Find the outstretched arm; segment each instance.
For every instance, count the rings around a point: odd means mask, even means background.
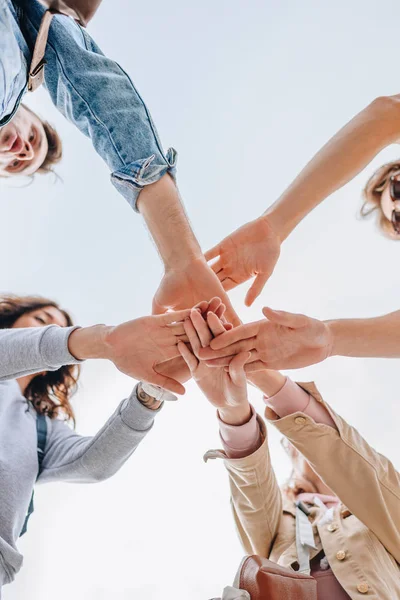
[[[250,305],[261,292],[267,280],[272,273],[278,258],[280,245],[307,214],[331,194],[351,180],[385,147],[399,140],[400,136],[400,95],[378,98],[358,114],[329,141],[304,168],[294,181],[273,205],[267,209],[263,216],[238,229],[206,254],[207,259],[219,258],[213,266],[225,289],[230,289],[254,276],[256,279],[246,298],[246,304]]]
[[[286,369],[299,368],[320,362],[331,356],[400,358],[400,310],[383,316],[363,319],[342,319],[323,322],[300,314],[296,314],[264,308],[263,312],[266,319],[241,326],[224,333],[216,339],[211,341],[211,347],[202,349],[200,353],[201,358],[206,359],[208,364],[220,367],[228,364],[231,356],[240,351],[251,351],[251,357],[245,367],[247,372],[263,369]]]
[[[104,480],[112,476],[126,461],[132,454],[142,440],[152,428],[155,416],[159,412],[161,403],[149,397],[143,399],[138,384],[133,391],[130,397],[122,402],[112,416],[94,437],[84,437],[76,434],[64,422],[57,420],[51,420],[49,438],[46,446],[42,472],[39,477],[39,482],[62,481],[85,483],[91,483]]]

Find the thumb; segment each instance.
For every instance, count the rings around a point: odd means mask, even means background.
[[[206,252],[204,254],[205,260],[208,261],[219,256],[221,251],[220,244],[218,244]]]
[[[255,280],[247,293],[245,300],[245,305],[250,307],[262,291],[265,285],[268,280],[270,275],[262,273],[256,276]]]
[[[150,383],[158,386],[173,393],[182,395],[186,392],[184,386],[177,381],[173,379],[166,376],[163,376],[157,373],[153,369],[151,376],[146,380]]]
[[[152,306],[152,314],[154,315],[158,315],[163,314],[167,311],[167,307],[165,307],[158,302],[155,295],[154,299],[153,297]]]
[[[263,314],[268,320],[281,325],[294,329],[302,327],[307,324],[308,319],[305,315],[286,312],[287,311],[280,311],[274,310],[268,307],[264,307],[262,310]]]
[[[244,365],[251,356],[251,352],[241,352],[235,356],[232,360],[229,365],[229,374],[232,381],[237,387],[241,387],[246,386],[246,377],[244,369]]]

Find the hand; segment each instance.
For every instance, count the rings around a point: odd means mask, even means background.
[[[207,364],[219,367],[229,364],[232,356],[240,352],[251,351],[251,357],[245,367],[246,373],[263,369],[295,369],[321,362],[331,355],[333,343],[332,335],[327,324],[303,315],[263,308],[263,314],[268,319],[243,325],[221,335],[210,343],[211,347],[200,350],[200,359],[207,359]]]
[[[176,380],[183,384],[191,378],[191,373],[184,359],[179,354],[179,356],[159,364],[155,368],[156,371],[161,374]],[[224,331],[228,331],[232,328],[232,324],[226,322],[224,315],[225,311],[225,306],[219,298],[214,298],[209,302],[202,302],[196,305],[194,308],[200,311],[203,317],[207,319],[207,314],[210,312],[214,313],[221,321],[224,327]]]
[[[183,269],[171,268],[167,268],[163,278],[153,300],[153,314],[160,314],[164,313],[169,309],[176,310],[193,306],[203,298],[212,298],[214,295],[220,297],[226,306],[226,316],[229,322],[239,326],[240,321],[233,308],[227,295],[224,291],[221,284],[213,271],[207,264],[203,257],[193,259]]]
[[[168,376],[157,373],[155,369],[157,364],[180,355],[177,345],[180,340],[187,341],[182,320],[190,315],[190,309],[176,312],[172,312],[165,315],[144,317],[124,323],[115,327],[107,328],[104,337],[105,350],[103,356],[111,360],[120,371],[136,379],[145,381],[159,386],[174,393],[183,394],[186,390],[179,382]]]
[[[247,352],[238,354],[230,363],[228,369],[222,368],[216,369],[208,367],[205,363],[199,360],[197,356],[201,348],[208,345],[214,336],[223,333],[225,329],[223,324],[214,313],[208,313],[207,322],[197,310],[191,310],[190,319],[185,320],[184,325],[191,349],[182,342],[178,343],[178,348],[188,367],[192,376],[211,404],[217,408],[221,417],[226,423],[238,425],[247,422],[251,416],[251,411],[247,396],[247,384],[243,366],[251,354]]]
[[[260,294],[273,271],[280,254],[280,240],[273,230],[266,217],[264,216],[246,224],[228,236],[219,244],[204,254],[207,261],[219,257],[217,261],[212,265],[212,269],[217,275],[225,291],[228,291],[255,276],[255,280],[246,295],[245,304],[249,307]]]

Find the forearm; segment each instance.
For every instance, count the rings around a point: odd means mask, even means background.
[[[289,378],[276,371],[265,370],[249,374],[248,379],[252,378],[252,383],[264,393],[264,400],[267,407],[266,411],[266,415],[271,418],[275,415],[280,418],[299,412],[309,416],[317,423],[322,423],[333,428],[336,427],[335,423],[327,410],[323,404],[319,402],[299,385],[295,383]]]
[[[155,416],[160,409],[150,409],[140,402],[136,386],[130,397],[122,402],[107,422],[94,437],[83,437],[74,433],[62,422],[52,422],[52,429],[43,464],[43,471],[40,477],[40,482],[58,480],[90,483],[105,480],[114,474],[125,463],[152,428]]]
[[[396,560],[400,561],[400,475],[389,460],[374,450],[359,433],[329,407],[329,412],[335,423],[335,428],[322,426],[306,416],[300,419],[288,416],[272,422],[303,456],[328,487],[334,492],[351,512],[374,533]],[[317,402],[328,409],[315,387],[311,384],[306,386]]]
[[[137,205],[139,211],[143,216],[166,268],[184,268],[187,263],[194,259],[202,257],[202,253],[184,210],[177,188],[171,177],[165,176],[157,182],[147,187],[140,194]]]
[[[397,140],[400,136],[400,116],[399,99],[395,97],[386,97],[377,99],[357,115],[336,134],[315,156],[305,167],[290,186],[272,206],[265,213],[271,226],[283,241],[305,216],[331,194],[355,177],[383,148]]]
[[[379,317],[363,319],[346,319],[327,321],[327,323],[332,335],[332,346],[331,355],[355,357],[367,357],[400,358],[400,311],[396,311]]]
[[[72,354],[68,347],[69,338],[79,330],[72,328],[63,328],[54,325],[44,328],[16,328],[0,330],[0,380],[12,379],[44,371],[54,371],[64,365],[78,363],[80,357]]]

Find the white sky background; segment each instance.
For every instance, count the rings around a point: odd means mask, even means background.
[[[131,75],[152,112],[165,147],[172,144],[179,152],[179,184],[191,222],[204,250],[213,245],[238,226],[263,212],[326,140],[377,95],[400,93],[397,70],[400,6],[394,1],[362,0],[326,2],[210,0],[188,3],[181,0],[144,2],[105,1],[89,30],[105,52],[118,61]],[[230,513],[227,479],[222,462],[203,463],[202,454],[211,447],[220,447],[214,412],[191,382],[184,397],[175,405],[165,406],[154,428],[127,465],[112,479],[99,485],[51,485],[39,487],[29,533],[20,543],[26,562],[14,585],[5,587],[4,599],[113,600],[168,598],[202,600],[217,596],[232,580],[242,554]],[[108,170],[83,136],[56,113],[43,89],[28,99],[29,105],[47,116],[63,135],[66,157],[57,171],[65,182],[55,184],[49,176],[22,190],[2,184],[1,291],[49,295],[71,310],[79,324],[115,323],[149,313],[153,294],[162,275],[161,264],[141,220],[110,185]],[[247,285],[231,293],[235,305],[244,321],[259,319],[264,304],[321,318],[372,316],[398,309],[400,286],[396,277],[400,246],[379,236],[373,223],[357,220],[362,185],[375,166],[400,155],[400,150],[394,146],[384,151],[359,177],[312,213],[283,246],[281,259],[260,300],[249,310],[242,305]],[[315,379],[329,402],[361,431],[371,444],[398,464],[398,360],[334,359],[294,374],[300,380]],[[80,433],[93,435],[132,388],[132,382],[107,363],[95,362],[84,365],[80,392],[74,400]],[[289,467],[274,430],[270,432],[273,460],[281,482],[287,476]],[[263,410],[259,396],[250,392],[257,409]]]

